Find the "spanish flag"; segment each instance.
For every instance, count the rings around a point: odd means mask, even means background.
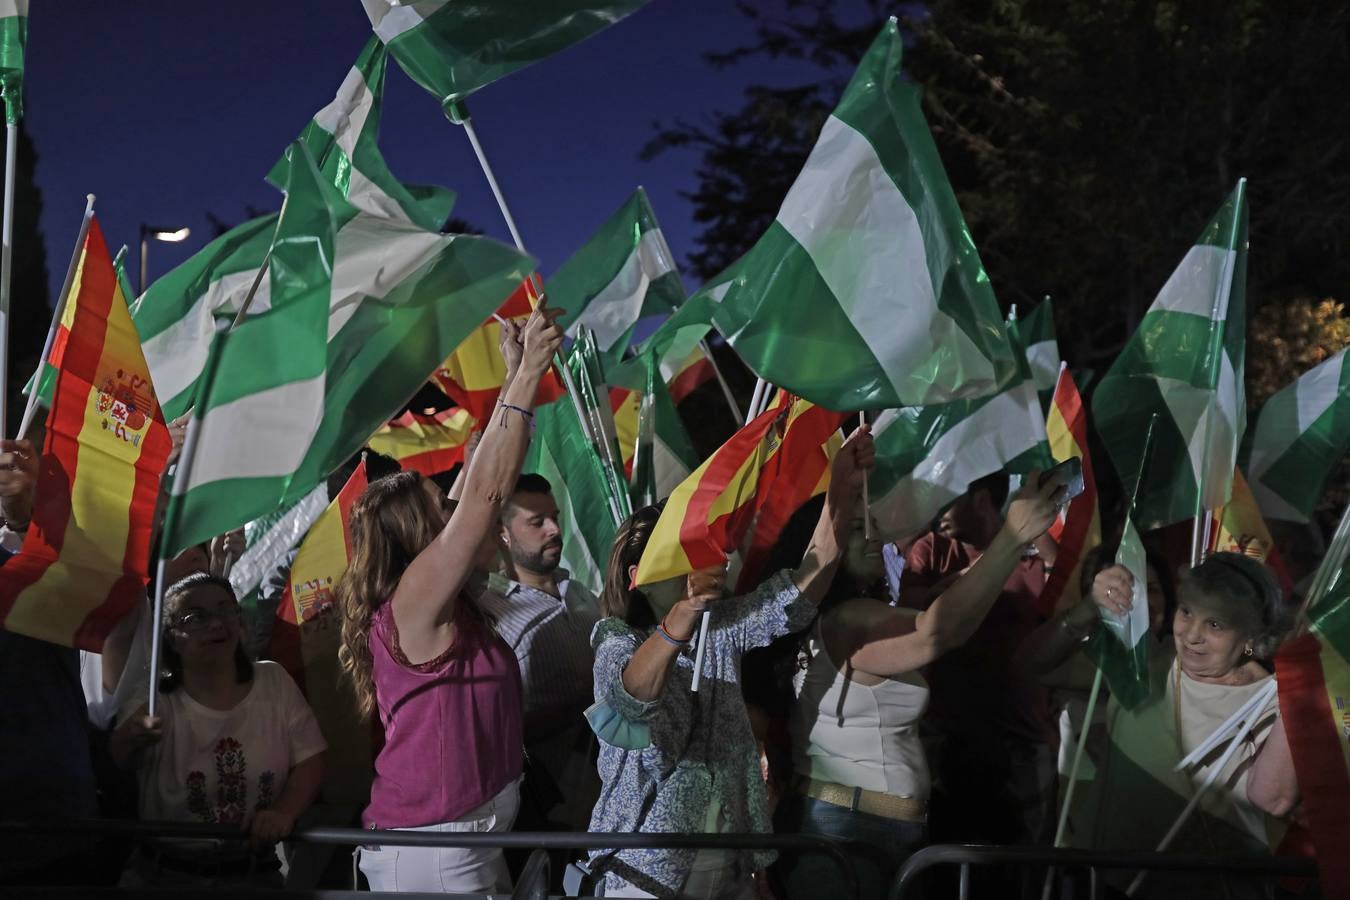
[[[609,398],[614,420],[617,439],[622,457],[622,463],[625,477],[631,481],[633,472],[633,464],[639,429],[639,414],[641,405],[642,393],[632,389],[617,387],[609,389]]]
[[[747,593],[764,579],[764,567],[790,518],[812,498],[824,492],[829,486],[831,461],[843,443],[840,427],[844,416],[798,398],[792,404],[781,442],[766,462],[756,493],[756,512],[749,530],[749,542],[743,554],[743,562],[737,584],[737,593]]]
[[[1235,468],[1230,501],[1213,511],[1208,552],[1232,552],[1244,554],[1265,563],[1272,571],[1280,585],[1287,601],[1292,598],[1294,586],[1248,484],[1240,469]]]
[[[341,613],[336,604],[336,586],[348,567],[351,554],[349,523],[352,506],[368,486],[364,461],[306,534],[291,568],[283,597],[277,608],[271,643],[271,657],[284,666],[303,692],[319,722],[328,745],[325,781],[322,796],[326,802],[365,804],[368,799],[374,751],[371,728],[359,718],[349,682],[341,674],[337,656],[340,644]]]
[[[792,397],[781,391],[777,403],[738,431],[675,489],[667,501],[639,563],[635,584],[647,585],[727,562],[729,553],[741,546],[756,510],[756,492],[766,463],[778,449],[792,405]]]
[[[458,408],[431,414],[420,414],[409,411],[391,421],[374,434],[367,443],[371,449],[398,460],[405,470],[413,470],[429,476],[448,471],[464,459],[465,446],[476,425],[476,420],[466,409]]]
[[[20,554],[6,562],[0,590],[0,621],[6,629],[58,644],[99,652],[108,632],[142,597],[147,583],[153,518],[160,481],[170,448],[170,438],[151,385],[144,357],[98,221],[91,220],[47,365],[57,371],[45,437],[32,520]]]
[[[715,377],[714,363],[703,352],[701,346],[696,346],[685,358],[677,363],[666,377],[667,382],[673,402],[678,405],[695,390],[703,384]]]
[[[1074,605],[1081,599],[1081,572],[1085,556],[1102,542],[1101,526],[1094,472],[1088,448],[1088,429],[1086,411],[1075,382],[1065,365],[1061,363],[1046,427],[1051,453],[1057,464],[1075,456],[1081,460],[1084,484],[1084,492],[1072,501],[1065,512],[1051,527],[1050,535],[1059,544],[1055,566],[1048,577],[1039,601],[1045,614]]]
[[[464,409],[481,425],[489,420],[504,382],[506,371],[500,348],[500,324],[491,317],[469,335],[431,376],[431,382]],[[497,312],[497,316],[522,321],[528,317],[539,300],[532,279],[526,279]],[[536,396],[536,406],[557,400],[564,393],[561,383],[551,370],[541,381]]]

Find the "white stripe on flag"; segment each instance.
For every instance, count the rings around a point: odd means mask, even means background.
[[[1257,422],[1248,469],[1253,483],[1282,456],[1331,406],[1338,398],[1345,355],[1344,350],[1301,376],[1295,384],[1268,401]],[[1276,404],[1287,407],[1290,392],[1298,428],[1289,428],[1288,414],[1282,415]]]
[[[1059,349],[1055,340],[1048,340],[1029,345],[1026,349],[1026,354],[1037,391],[1052,390],[1058,381],[1060,362]]]
[[[307,453],[324,413],[325,373],[315,377],[256,392],[208,410],[200,423],[199,452],[192,462],[188,481],[175,480],[172,493],[179,495],[206,484],[221,480],[288,476],[295,472]],[[220,446],[238,447],[240,452],[214,453],[211,449]],[[250,437],[241,443],[237,437],[242,434]]]
[[[822,278],[873,355],[886,369],[886,376],[898,394],[909,397],[913,392],[911,372],[938,349],[957,358],[941,368],[964,381],[995,378],[991,364],[950,317],[939,311],[928,266],[924,232],[915,213],[888,174],[865,136],[832,115],[778,213],[777,222],[805,249]],[[937,382],[930,387],[933,397],[947,397],[957,385]],[[928,233],[929,240],[943,240],[939,230]]]
[[[0,18],[21,17],[27,17],[29,13],[29,0],[0,0]]]
[[[398,220],[390,220],[359,214],[336,233],[328,331],[330,342],[367,298],[382,298],[454,240],[453,236],[424,231],[405,221],[400,213]]]
[[[1176,379],[1158,377],[1157,382],[1160,393],[1187,444],[1192,476],[1197,487],[1203,482],[1205,489],[1204,508],[1212,510],[1227,502],[1235,465],[1238,435],[1237,376],[1227,353],[1221,350],[1219,381],[1213,392]]]
[[[608,351],[639,318],[650,282],[676,270],[667,245],[659,229],[652,229],[642,234],[637,245],[626,259],[615,276],[587,305],[581,316],[568,329],[568,335],[575,336],[584,325],[594,332],[598,348],[603,351]]]
[[[1215,296],[1219,297],[1218,320],[1226,321],[1233,269],[1236,259],[1236,252],[1212,245],[1196,245],[1191,247],[1182,261],[1172,273],[1150,308],[1149,312],[1170,311],[1187,313],[1209,319],[1214,311]]]
[[[450,0],[424,0],[405,4],[396,0],[361,0],[375,32],[386,44],[403,34],[421,25],[423,21],[447,4]]]

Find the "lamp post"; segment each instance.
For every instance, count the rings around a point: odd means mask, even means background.
[[[163,228],[151,226],[142,223],[139,230],[140,240],[140,273],[139,293],[143,294],[147,286],[148,274],[148,244],[151,239],[166,242],[176,243],[184,240],[190,235],[190,228],[186,226],[176,228]]]

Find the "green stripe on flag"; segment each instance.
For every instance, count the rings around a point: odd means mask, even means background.
[[[1132,519],[1127,515],[1116,561],[1130,572],[1133,580],[1132,606],[1127,616],[1118,616],[1099,609],[1104,627],[1097,629],[1090,640],[1087,651],[1101,670],[1112,697],[1127,709],[1135,709],[1148,698],[1151,688],[1148,656],[1149,632],[1149,610],[1147,590],[1147,567],[1145,551]]]
[[[1017,380],[1017,362],[1012,356],[999,309],[918,106],[917,91],[901,75],[901,36],[893,18],[873,42],[768,231],[746,255],[701,291],[719,303],[713,323],[760,377],[831,409],[873,409],[930,404],[993,395]]]
[[[461,100],[481,87],[556,53],[613,24],[645,4],[646,0],[515,0],[499,3],[473,3],[430,0],[408,3],[397,0],[361,0],[375,33],[383,40],[398,63],[411,78],[443,103]]]
[[[6,105],[6,120],[8,124],[17,124],[22,117],[22,93],[28,26],[28,16],[29,0],[0,0],[0,94]]]

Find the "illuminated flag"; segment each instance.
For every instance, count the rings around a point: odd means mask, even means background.
[[[413,470],[429,476],[448,471],[463,461],[465,446],[477,422],[466,409],[447,410],[432,414],[418,414],[410,411],[391,421],[374,434],[367,443],[371,449],[398,460],[404,470]]]
[[[6,563],[0,586],[0,619],[6,629],[63,645],[99,652],[109,630],[140,600],[147,584],[152,524],[162,474],[170,448],[169,434],[151,385],[147,365],[98,222],[92,219],[63,313],[60,334],[46,362],[56,373],[32,518],[21,552]]]

